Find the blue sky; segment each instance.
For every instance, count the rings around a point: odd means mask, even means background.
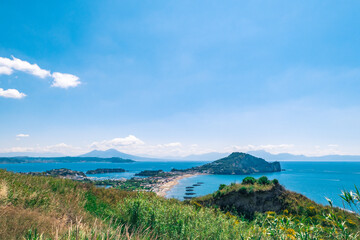
[[[57,152],[72,155],[95,149],[115,148],[132,154],[162,156],[178,156],[215,151],[221,152],[242,151],[263,149],[274,153],[285,152],[313,155],[332,154],[360,154],[360,96],[360,30],[359,3],[337,1],[82,1],[1,1],[0,9],[0,152],[18,151]]]

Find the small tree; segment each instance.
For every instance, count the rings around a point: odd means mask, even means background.
[[[226,186],[226,184],[220,184],[219,186],[219,190],[221,190],[225,188]]]
[[[252,185],[256,183],[256,179],[252,177],[245,177],[242,182],[242,184],[251,184]]]
[[[257,181],[258,184],[262,185],[266,185],[270,184],[270,182],[266,176],[261,176],[263,177],[260,177]]]
[[[272,182],[274,185],[278,185],[279,183],[280,182],[276,179],[273,179]]]

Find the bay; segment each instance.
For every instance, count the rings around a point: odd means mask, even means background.
[[[270,179],[278,179],[280,183],[290,190],[303,194],[318,203],[324,204],[328,204],[325,197],[331,198],[336,206],[343,207],[343,204],[339,195],[343,189],[354,189],[354,185],[360,186],[360,162],[281,162],[281,167],[286,170],[278,173],[257,174],[251,175],[256,178],[265,175]],[[169,171],[173,168],[180,169],[184,169],[205,164],[201,161],[167,161],[165,162],[145,162],[123,163],[106,163],[102,162],[82,163],[36,163],[14,164],[0,164],[0,167],[15,172],[39,172],[53,169],[66,168],[84,172],[98,168],[123,168],[128,172],[122,173],[97,174],[90,176],[103,179],[130,178],[142,170],[160,170]],[[167,193],[166,198],[176,198],[183,201],[186,186],[190,186],[198,182],[203,182],[205,183],[194,188],[194,192],[196,196],[200,196],[212,193],[217,190],[220,184],[240,183],[245,176],[241,175],[236,176],[232,175],[201,175],[183,179]]]
[[[360,162],[281,162],[281,166],[285,171],[275,173],[257,174],[250,175],[256,178],[260,177],[264,175],[271,179],[277,178],[280,183],[288,189],[302,194],[316,202],[324,205],[328,204],[326,197],[332,200],[334,205],[340,207],[345,207],[340,197],[341,191],[345,189],[349,190],[354,188],[355,184],[360,187]],[[167,193],[166,197],[184,200],[185,188],[199,182],[205,183],[194,188],[195,196],[200,196],[212,193],[218,189],[220,184],[241,183],[242,179],[247,176],[241,175],[200,175],[180,180],[178,184]]]

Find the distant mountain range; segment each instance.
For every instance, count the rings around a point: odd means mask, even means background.
[[[77,157],[87,157],[110,158],[115,157],[125,159],[129,159],[137,161],[168,161],[172,160],[185,161],[214,161],[222,158],[227,156],[232,153],[224,153],[214,152],[203,154],[194,155],[190,155],[183,157],[162,157],[164,158],[150,157],[138,156],[124,153],[119,151],[115,149],[109,149],[104,151],[98,150],[94,150],[85,154],[80,155]],[[268,161],[360,161],[360,155],[329,155],[314,157],[315,156],[295,155],[287,153],[272,154],[268,152],[261,150],[256,151],[252,151],[246,152],[251,155],[262,158]],[[25,152],[14,152],[12,153],[0,153],[0,157],[16,157],[20,156],[35,157],[60,157],[65,156],[58,153],[47,153]]]
[[[247,152],[247,153],[264,159],[270,161],[360,161],[360,155],[335,155],[315,156],[295,155],[287,153],[272,154],[268,152],[261,150],[257,150],[259,151],[251,151]]]
[[[231,153],[222,153],[216,152],[212,152],[210,153],[200,154],[196,154],[190,155],[183,157],[164,157],[167,159],[174,159],[188,161],[211,161],[223,158],[228,156]]]
[[[99,157],[103,158],[112,157],[118,157],[126,159],[130,159],[138,161],[167,161],[171,160],[192,161],[211,161],[219,159],[227,156],[231,153],[221,153],[215,152],[203,154],[195,155],[190,155],[183,157],[171,157],[173,156],[159,158],[153,157],[142,157],[134,155],[127,154],[119,151],[115,149],[109,149],[104,151],[98,150],[94,150],[88,153],[78,156],[81,157]]]
[[[25,156],[21,157],[22,156],[18,157],[0,157],[0,164],[24,163],[70,163],[81,162],[85,163],[92,162],[102,162],[123,163],[131,163],[136,161],[129,159],[125,159],[117,157],[102,158],[98,157],[29,157]]]
[[[166,159],[153,158],[147,157],[143,157],[127,154],[119,151],[115,149],[109,149],[104,151],[98,150],[94,150],[88,153],[81,155],[77,156],[80,157],[93,157],[106,158],[117,157],[125,159],[129,159],[137,161],[165,161]]]
[[[214,161],[226,157],[232,153],[224,153],[214,152],[203,154],[195,155],[191,155],[184,157],[169,157],[159,158],[141,157],[133,155],[126,154],[118,151],[114,149],[110,149],[105,151],[100,151],[96,150],[80,156],[93,157],[100,157],[104,158],[109,157],[118,157],[122,158],[135,160],[140,161],[166,161],[170,160],[193,161]],[[315,156],[295,155],[287,153],[274,154],[261,150],[256,151],[251,151],[247,152],[247,153],[257,157],[262,158],[268,161],[360,161],[360,155],[335,155]]]

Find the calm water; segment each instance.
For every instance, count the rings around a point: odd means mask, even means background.
[[[183,162],[178,161],[174,162],[145,162],[123,163],[106,163],[102,162],[86,163],[36,163],[14,164],[0,164],[0,168],[7,169],[8,171],[21,172],[40,172],[49,170],[53,169],[66,168],[73,170],[85,172],[88,170],[93,170],[99,168],[122,168],[127,171],[123,173],[93,174],[88,176],[92,177],[108,179],[125,178],[131,178],[137,173],[144,170],[160,170],[169,171],[173,168],[180,169],[184,169],[204,164],[204,162]]]
[[[342,207],[342,203],[339,196],[342,189],[354,189],[354,184],[360,186],[360,162],[281,162],[282,167],[285,171],[278,173],[261,174],[252,176],[257,177],[264,175],[268,176],[270,179],[277,178],[287,189],[301,193],[318,203],[327,204],[325,197],[332,199],[335,205]],[[134,174],[143,170],[160,170],[168,171],[173,168],[184,169],[204,164],[204,162],[137,162],[133,163],[51,163],[7,164],[0,164],[0,168],[4,168],[10,171],[18,172],[43,171],[59,168],[68,168],[74,170],[86,172],[88,170],[99,168],[123,168],[128,171],[124,173],[98,174],[91,176],[102,178],[131,178]],[[202,186],[195,187],[194,191],[197,196],[205,195],[213,192],[217,190],[220,184],[229,184],[233,182],[241,182],[245,176],[219,175],[202,175],[181,180],[172,190],[168,192],[167,197],[177,198],[182,200],[185,192],[185,187],[198,182],[204,182]]]
[[[282,168],[287,170],[279,173],[257,174],[251,175],[256,178],[265,175],[270,179],[278,179],[280,183],[290,190],[303,194],[318,203],[324,204],[328,204],[325,198],[327,197],[333,200],[334,205],[341,207],[344,207],[339,196],[339,195],[343,189],[354,189],[354,184],[360,186],[360,162],[281,162]],[[233,182],[237,182],[240,183],[245,176],[219,175],[201,175],[181,180],[174,188],[167,193],[167,197],[177,198],[182,200],[185,192],[185,187],[198,182],[204,182],[204,184],[194,188],[195,196],[199,196],[212,193],[217,190],[220,184],[229,184]]]

